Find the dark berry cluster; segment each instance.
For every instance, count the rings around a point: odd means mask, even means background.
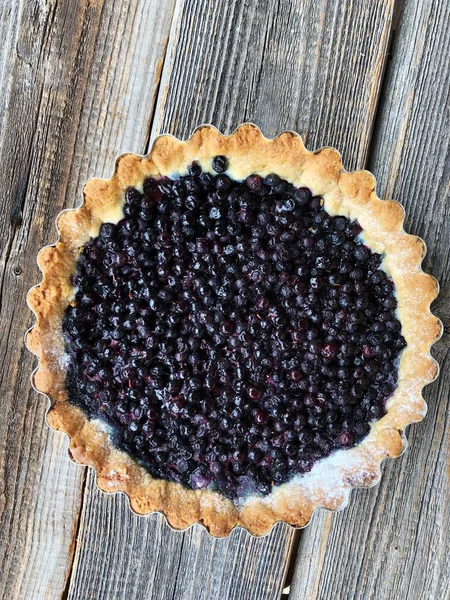
[[[218,155],[213,161],[214,176],[193,163],[186,177],[145,180],[142,193],[135,188],[127,190],[123,218],[117,225],[103,223],[98,237],[87,243],[78,261],[75,304],[66,310],[63,326],[70,362],[67,378],[70,399],[90,415],[110,423],[117,446],[127,451],[153,475],[197,489],[212,487],[235,499],[250,493],[266,494],[295,474],[308,472],[314,463],[334,450],[357,443],[369,432],[369,423],[385,414],[385,403],[396,387],[398,355],[405,345],[395,313],[396,301],[393,283],[380,268],[381,257],[359,242],[360,225],[341,216],[333,217],[324,212],[322,199],[305,188],[295,188],[275,174],[263,178],[252,174],[243,183],[229,179],[226,158]]]

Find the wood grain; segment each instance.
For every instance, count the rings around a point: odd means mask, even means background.
[[[325,0],[310,2],[306,0],[265,0],[217,2],[213,0],[187,0],[181,5],[179,22],[174,25],[163,74],[152,136],[166,131],[178,136],[187,136],[195,126],[207,122],[219,126],[224,132],[231,132],[240,122],[255,121],[267,136],[274,136],[286,129],[293,129],[302,134],[310,149],[333,144],[341,150],[346,168],[356,168],[365,164],[388,45],[393,11],[393,0],[380,1],[360,0],[356,2]]]
[[[182,554],[180,558],[172,600],[186,600],[263,599],[279,598],[285,577],[293,541],[292,531],[286,524],[276,524],[270,535],[263,538],[253,538],[245,531],[241,529],[234,530],[227,539],[214,539],[199,527],[194,527],[185,537]]]
[[[83,510],[79,529],[77,551],[68,595],[68,599],[110,600],[116,598],[152,598],[171,599],[176,581],[176,574],[182,548],[182,539],[169,528],[161,515],[154,514],[146,518],[138,517],[130,511],[126,497],[122,494],[113,496],[104,494],[97,489],[95,473],[89,469]],[[167,577],[167,573],[171,573],[172,577]]]
[[[355,491],[349,509],[338,515],[320,514],[302,537],[297,560],[297,568],[290,598],[295,600],[340,598],[394,600],[444,600],[450,598],[450,539],[448,524],[450,517],[449,373],[450,349],[450,274],[448,249],[450,244],[449,160],[450,122],[449,104],[450,48],[448,29],[450,10],[448,3],[406,1],[403,5],[387,71],[369,165],[377,177],[380,195],[400,199],[407,211],[407,225],[409,230],[424,237],[429,248],[423,267],[441,280],[441,294],[434,307],[446,327],[446,332],[433,352],[441,365],[440,379],[424,391],[430,410],[424,422],[411,428],[408,434],[410,446],[403,458],[384,464],[382,484],[373,490]]]
[[[11,0],[3,0],[0,4],[0,38],[2,41],[0,48],[0,88],[3,92],[0,96],[0,131],[2,131],[2,126],[5,108],[11,82],[11,72],[13,65],[13,57],[16,53],[16,41],[18,30],[20,11],[20,4]],[[0,135],[0,144],[2,139]]]
[[[168,600],[179,598],[190,600],[202,593],[207,600],[244,597],[244,593],[251,593],[254,598],[276,597],[279,581],[270,579],[271,575],[281,572],[286,568],[289,546],[285,542],[285,536],[275,535],[279,529],[287,529],[286,525],[277,525],[272,535],[258,539],[252,538],[244,530],[234,530],[228,539],[214,539],[199,526],[195,526],[184,534],[171,531],[161,514],[144,518],[134,515],[129,509],[127,500],[123,495],[109,496],[98,491],[93,472],[89,469],[84,506],[78,536],[77,552],[68,596],[69,600],[76,598],[94,600],[121,598],[142,598]],[[265,587],[271,583],[271,597]],[[203,550],[201,554],[195,551],[201,546]],[[194,572],[203,576],[194,578]],[[192,562],[182,559],[186,555]]]
[[[81,183],[91,175],[110,174],[114,156],[122,149],[143,150],[148,134],[147,116],[158,85],[158,66],[163,59],[173,6],[168,2],[119,2],[49,1],[1,2],[0,19],[1,50],[0,145],[2,204],[0,224],[0,346],[2,405],[0,427],[0,597],[10,599],[60,598],[65,588],[71,565],[85,473],[68,460],[66,437],[49,430],[45,423],[46,400],[31,391],[29,378],[35,361],[23,347],[23,334],[32,321],[24,300],[27,289],[40,280],[34,256],[40,247],[55,240],[54,218],[61,209],[80,203]],[[144,46],[135,42],[150,31],[153,42]]]

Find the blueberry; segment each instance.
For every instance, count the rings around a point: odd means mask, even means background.
[[[294,200],[295,199],[287,198],[286,199],[278,201],[276,204],[275,208],[276,212],[281,213],[290,213],[295,210],[296,204]]]
[[[268,176],[264,178],[264,184],[271,188],[276,186],[280,184],[281,179],[280,178],[277,174],[269,174]]]
[[[213,158],[214,175],[203,172],[197,163],[191,164],[185,177],[144,180],[144,194],[131,187],[125,192],[124,217],[118,224],[103,223],[98,236],[82,249],[73,279],[76,306],[67,307],[63,324],[69,362],[67,377],[68,398],[90,417],[104,419],[115,435],[116,444],[137,459],[155,477],[170,480],[195,489],[216,488],[233,499],[251,490],[265,494],[297,473],[303,473],[335,447],[347,448],[367,436],[370,422],[385,415],[385,403],[396,387],[396,360],[406,344],[395,311],[397,306],[394,284],[380,268],[382,258],[355,239],[362,231],[358,223],[325,214],[322,200],[306,188],[296,189],[274,173],[263,179],[254,173],[241,183],[224,174],[229,164],[223,155]]]
[[[213,158],[212,162],[212,166],[213,170],[217,173],[223,173],[227,170],[228,166],[228,160],[225,156],[219,155]]]
[[[198,177],[202,172],[202,170],[199,164],[195,162],[193,162],[188,168],[188,172],[191,177]]]
[[[304,187],[302,187],[297,189],[294,193],[294,197],[296,201],[297,205],[302,207],[307,205],[311,202],[312,196],[311,192],[308,188]]]
[[[262,178],[258,175],[250,175],[246,180],[247,187],[251,190],[253,191],[257,191],[261,190],[263,184],[262,183]]]
[[[361,261],[366,261],[369,257],[369,250],[365,246],[359,245],[355,247],[354,251],[354,255],[356,259],[357,260],[363,262]]]
[[[228,176],[224,175],[220,175],[216,178],[215,183],[215,185],[217,190],[222,190],[226,191],[230,189],[232,185],[231,179]]]

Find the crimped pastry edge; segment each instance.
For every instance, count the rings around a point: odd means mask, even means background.
[[[339,511],[347,505],[351,488],[372,486],[380,480],[380,464],[386,457],[398,457],[406,447],[405,426],[423,419],[426,411],[421,389],[436,378],[439,367],[430,354],[431,345],[442,335],[442,325],[429,309],[438,292],[438,282],[420,269],[426,246],[420,238],[405,233],[403,228],[404,212],[397,202],[378,199],[375,189],[375,178],[367,171],[346,172],[342,167],[341,155],[334,149],[326,147],[314,152],[307,151],[299,134],[287,131],[270,140],[252,123],[244,123],[227,137],[210,125],[201,125],[186,142],[166,134],[159,136],[148,155],[123,154],[117,159],[113,176],[109,179],[91,179],[84,185],[82,206],[62,212],[57,221],[59,240],[39,252],[38,263],[43,275],[42,282],[30,290],[26,301],[36,317],[36,322],[26,335],[26,345],[40,360],[33,376],[33,387],[50,399],[51,405],[47,414],[48,423],[54,429],[65,432],[70,437],[69,454],[76,463],[91,466],[96,470],[98,488],[105,492],[123,492],[128,496],[131,509],[139,515],[161,512],[173,529],[183,530],[197,522],[202,523],[212,536],[224,537],[235,527],[243,527],[256,536],[266,535],[276,522],[285,522],[294,527],[305,527],[318,507]],[[407,346],[400,358],[398,387],[389,401],[387,415],[372,425],[369,435],[358,445],[346,450],[339,450],[315,464],[311,472],[278,486],[268,497],[249,497],[239,508],[219,493],[206,490],[190,490],[179,484],[154,479],[128,455],[112,446],[106,425],[98,420],[88,420],[82,412],[68,402],[65,387],[65,355],[61,327],[62,314],[74,295],[70,281],[80,249],[91,236],[97,236],[102,222],[121,220],[125,189],[130,186],[141,188],[145,177],[184,174],[192,161],[197,160],[205,170],[211,171],[211,158],[220,153],[230,158],[229,175],[238,181],[253,173],[264,175],[274,172],[297,186],[305,185],[324,198],[326,212],[358,219],[364,229],[363,240],[373,250],[385,254],[383,267],[396,283],[399,316]]]

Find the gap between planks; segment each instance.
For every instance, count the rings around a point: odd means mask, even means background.
[[[69,551],[70,553],[70,561],[67,568],[66,575],[65,586],[61,595],[61,600],[66,600],[68,599],[71,580],[73,571],[76,566],[76,553],[78,541],[78,537],[80,529],[83,509],[84,508],[85,496],[87,484],[87,471],[89,467],[81,467],[83,470],[83,475],[81,487],[81,500],[74,527],[73,536]]]

